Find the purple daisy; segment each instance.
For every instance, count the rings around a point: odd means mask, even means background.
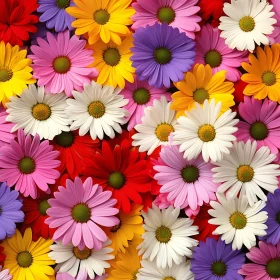
[[[164,86],[169,89],[170,85],[170,80],[176,82],[184,78],[184,73],[190,70],[194,62],[195,56],[195,42],[184,34],[186,33],[180,33],[178,28],[173,28],[166,23],[160,24],[156,22],[153,26],[139,27],[133,35],[134,39],[134,47],[130,49],[134,52],[131,58],[133,62],[132,66],[136,68],[136,74],[139,80],[148,80],[149,85],[160,88]]]
[[[244,278],[238,274],[238,271],[242,266],[245,262],[245,255],[238,250],[233,251],[230,244],[226,245],[225,242],[220,239],[217,241],[212,238],[207,238],[205,242],[200,242],[198,247],[194,249],[193,257],[191,260],[192,265],[191,270],[195,275],[194,280],[229,280],[241,280]]]

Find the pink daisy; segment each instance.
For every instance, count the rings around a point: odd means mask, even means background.
[[[201,29],[198,23],[202,20],[197,14],[200,9],[198,6],[195,6],[199,0],[150,0],[137,0],[137,2],[133,3],[132,6],[137,12],[132,16],[132,20],[136,22],[131,27],[136,30],[140,27],[146,27],[147,24],[151,26],[158,22],[159,23],[166,23],[175,28],[178,28],[180,32],[184,32],[187,36],[193,39],[195,38],[195,34],[193,34]]]
[[[11,140],[15,138],[15,134],[13,133],[11,133],[11,129],[13,128],[14,124],[9,122],[6,122],[6,117],[9,115],[5,112],[7,111],[0,105],[0,148],[5,145],[9,144],[11,141]]]
[[[156,88],[149,85],[147,81],[139,81],[136,77],[133,83],[127,82],[125,87],[121,93],[125,98],[129,100],[128,104],[124,108],[128,110],[130,113],[126,120],[129,120],[128,127],[128,131],[134,128],[138,124],[142,124],[141,119],[144,114],[144,109],[148,106],[152,106],[155,99],[160,100],[161,96],[164,94],[169,102],[171,99],[171,93],[167,92],[165,88]]]
[[[90,84],[91,78],[97,76],[97,70],[94,68],[87,68],[93,61],[92,54],[92,50],[84,49],[86,42],[85,40],[81,39],[75,35],[70,38],[69,30],[62,33],[58,33],[56,37],[48,31],[47,36],[47,41],[41,38],[37,38],[38,46],[34,45],[30,47],[33,54],[28,56],[34,61],[32,67],[34,72],[33,77],[36,78],[39,86],[45,86],[46,91],[54,94],[64,92],[69,96],[72,96],[72,90],[74,89],[78,91],[82,90],[84,84]]]
[[[37,199],[37,188],[41,189],[43,192],[50,193],[50,190],[48,184],[54,184],[56,179],[60,176],[60,173],[54,169],[60,165],[60,161],[55,159],[59,156],[59,152],[53,150],[53,146],[49,144],[48,140],[40,142],[40,138],[37,133],[32,140],[31,135],[25,136],[23,130],[19,128],[17,136],[17,140],[11,140],[10,144],[1,148],[0,167],[0,182],[7,182],[7,185],[11,186],[15,185],[15,189],[21,193],[26,197],[30,195],[33,199]]]
[[[269,243],[261,241],[259,243],[259,248],[255,247],[251,248],[250,252],[246,254],[247,258],[254,263],[249,263],[243,264],[241,269],[237,272],[240,274],[247,276],[243,279],[248,280],[267,280],[280,279],[280,242],[275,246]]]
[[[113,192],[109,191],[103,191],[102,187],[92,183],[92,178],[87,178],[83,184],[79,177],[76,177],[73,183],[69,178],[66,182],[66,188],[59,186],[58,188],[59,192],[54,193],[54,198],[49,199],[48,202],[51,207],[47,210],[47,214],[51,217],[45,219],[50,228],[56,228],[53,238],[54,241],[61,241],[64,246],[71,242],[81,250],[85,248],[100,250],[102,247],[102,242],[107,241],[107,236],[99,225],[107,227],[112,227],[119,224],[119,219],[115,215],[120,211],[113,207],[117,201],[111,198]]]
[[[274,29],[272,34],[268,35],[269,41],[270,39],[270,44],[279,43],[280,43],[280,9],[279,0],[271,0],[271,2],[274,6],[272,12],[274,12],[275,13],[273,17],[278,21],[273,25]]]
[[[244,102],[239,104],[238,110],[240,115],[244,121],[241,121],[237,124],[238,130],[235,134],[238,140],[246,142],[248,140],[257,141],[257,147],[267,146],[270,148],[271,152],[277,154],[280,147],[280,137],[279,133],[280,129],[280,108],[276,102],[271,101],[268,99],[264,99],[263,102],[252,97],[244,96]]]
[[[195,63],[204,64],[208,64],[212,67],[213,74],[218,72],[222,70],[226,70],[227,72],[226,78],[230,81],[235,82],[240,79],[241,73],[238,69],[241,65],[242,62],[248,62],[248,51],[238,51],[234,49],[230,49],[225,43],[225,39],[220,37],[220,31],[208,24],[203,26],[201,31],[196,37],[196,56]]]
[[[162,147],[158,161],[153,167],[157,172],[154,177],[162,187],[160,189],[160,193],[168,193],[167,200],[170,201],[174,201],[174,207],[186,208],[188,206],[193,210],[195,210],[204,203],[209,203],[210,200],[216,200],[215,192],[219,186],[212,182],[213,179],[211,170],[214,166],[209,162],[205,162],[200,155],[195,159],[189,160],[183,158],[184,153],[179,152],[179,147],[174,145],[168,145]]]

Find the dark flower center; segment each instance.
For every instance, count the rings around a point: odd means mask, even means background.
[[[118,225],[113,226],[110,231],[113,232],[117,232],[121,227],[121,220]]]
[[[60,74],[64,74],[68,72],[70,70],[71,66],[71,62],[69,58],[64,56],[60,56],[62,57],[57,57],[53,62],[53,67],[55,72]]]
[[[33,258],[31,254],[29,252],[25,251],[18,253],[17,260],[19,266],[25,268],[29,267],[33,262]]]
[[[21,173],[26,174],[30,174],[34,172],[36,166],[35,161],[31,158],[27,157],[25,157],[21,159],[18,164],[18,167],[21,172]]]
[[[242,165],[238,167],[237,172],[237,179],[242,182],[245,183],[245,182],[249,182],[253,179],[254,175],[254,171],[252,167],[248,165]]]
[[[169,49],[165,48],[161,47],[163,48],[157,48],[154,53],[154,57],[156,62],[163,65],[166,64],[167,64],[171,61],[172,57],[171,53]]]
[[[201,141],[205,142],[209,142],[214,140],[215,139],[216,133],[215,128],[211,125],[209,124],[205,124],[200,127],[198,131],[198,135]]]
[[[266,266],[266,270],[270,277],[275,278],[279,278],[280,276],[280,259],[273,259],[269,261]]]
[[[39,206],[39,211],[42,216],[46,216],[47,215],[46,212],[50,207],[50,206],[47,199],[40,201]]]
[[[201,104],[203,104],[203,102],[207,99],[209,99],[209,95],[207,91],[203,88],[198,88],[200,89],[195,90],[193,94],[193,99],[197,102]]]
[[[55,137],[55,140],[58,145],[66,148],[67,147],[73,146],[72,145],[74,141],[74,134],[70,131],[68,132],[63,132]]]
[[[100,25],[104,25],[109,21],[110,17],[110,15],[106,10],[100,9],[101,10],[97,10],[94,14],[94,20]]]
[[[193,166],[186,166],[186,167],[182,169],[181,174],[181,175],[185,182],[190,183],[192,183],[196,181],[199,177],[199,169],[197,167]]]
[[[136,89],[133,93],[133,98],[136,104],[137,103],[138,105],[142,105],[147,103],[150,99],[150,94],[148,90],[144,88],[140,88]]]
[[[213,263],[211,269],[213,273],[214,274],[219,277],[225,275],[227,270],[227,267],[225,263],[220,261],[217,261]]]
[[[51,109],[49,105],[43,103],[39,103],[35,105],[34,105],[32,109],[32,114],[35,119],[41,121],[47,120],[51,115]]]
[[[163,226],[159,227],[156,231],[156,239],[161,243],[168,243],[172,236],[171,230],[168,227]]]
[[[92,102],[88,107],[88,110],[89,114],[95,118],[101,118],[105,113],[105,106],[102,102],[98,101],[96,101]]]
[[[12,78],[13,74],[13,72],[11,70],[7,69],[1,69],[0,67],[0,82],[4,82],[8,81]]]
[[[158,11],[157,15],[158,19],[161,23],[162,23],[166,22],[165,23],[169,24],[174,21],[175,17],[175,13],[173,9],[169,7],[161,7]]]
[[[250,133],[251,137],[255,139],[256,140],[264,140],[268,135],[268,129],[266,125],[262,122],[256,122],[252,124],[250,128]]]
[[[243,213],[240,212],[236,212],[234,213],[230,216],[229,220],[233,228],[238,229],[242,229],[246,226],[247,222],[247,218],[246,217]]]
[[[56,4],[58,8],[63,9],[64,9],[70,6],[70,0],[56,0]]]
[[[262,79],[263,83],[267,86],[273,86],[276,82],[276,74],[274,72],[268,71],[266,72],[262,75]]]
[[[114,66],[118,65],[118,64],[120,61],[121,56],[119,52],[116,48],[108,48],[108,49],[104,51],[103,55],[103,59],[107,65]]]
[[[108,181],[108,183],[112,188],[117,189],[118,189],[122,188],[125,183],[125,179],[124,175],[120,172],[114,172],[110,174]]]
[[[253,30],[255,27],[255,20],[250,16],[246,16],[242,18],[241,18],[239,22],[239,26],[241,30],[245,32],[249,32]]]
[[[211,66],[213,68],[220,66],[220,65],[222,61],[222,57],[220,53],[218,51],[214,50],[211,50],[207,52],[205,56],[205,62]]]
[[[91,250],[86,247],[84,248],[86,249],[81,250],[77,247],[74,247],[73,252],[76,257],[77,258],[81,260],[83,260],[88,259],[92,252],[92,250]]]
[[[91,213],[90,209],[87,205],[83,203],[80,203],[76,205],[72,208],[72,216],[75,221],[81,223],[85,223],[90,220]]]

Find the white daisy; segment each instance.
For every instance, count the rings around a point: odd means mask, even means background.
[[[170,267],[175,264],[177,265],[184,261],[184,256],[190,257],[192,253],[191,249],[199,243],[189,236],[192,236],[198,234],[198,227],[193,225],[193,220],[186,218],[178,218],[180,212],[180,208],[174,208],[171,206],[166,209],[161,210],[153,204],[153,206],[146,212],[142,211],[142,216],[143,214],[145,224],[143,226],[146,232],[142,235],[143,241],[137,248],[139,251],[139,255],[143,254],[142,259],[148,259],[152,262],[155,258],[158,267],[164,268],[168,265]]]
[[[258,200],[257,196],[262,200],[266,201],[267,197],[260,188],[262,188],[272,193],[278,188],[278,181],[277,176],[280,176],[279,164],[271,164],[276,159],[276,155],[271,153],[268,147],[264,146],[257,150],[257,143],[255,140],[252,144],[249,139],[246,143],[242,142],[235,142],[233,147],[231,150],[229,155],[225,155],[222,161],[215,163],[218,167],[211,168],[214,173],[213,177],[213,181],[217,183],[222,183],[218,189],[219,193],[226,193],[227,200],[237,197],[238,194],[247,196],[248,201],[251,206]]]
[[[150,262],[146,260],[142,260],[141,263],[142,268],[139,269],[139,273],[137,275],[137,280],[191,280],[195,279],[193,274],[190,270],[190,264],[183,262],[182,263],[178,265],[174,265],[171,267],[161,268],[157,267],[156,263],[154,262]]]
[[[1,270],[0,275],[0,280],[8,280],[12,279],[12,275],[9,274],[10,270],[9,272],[9,269],[2,270],[2,266],[0,266],[0,272]]]
[[[95,140],[96,138],[103,139],[105,133],[111,138],[115,138],[115,131],[121,134],[122,130],[121,125],[126,122],[125,117],[128,116],[129,112],[123,108],[129,101],[119,94],[122,89],[118,88],[115,89],[110,86],[104,86],[104,87],[93,81],[90,85],[85,85],[82,93],[76,91],[72,91],[74,99],[68,99],[67,102],[68,106],[66,112],[69,116],[69,118],[74,121],[71,126],[71,130],[79,129],[79,135],[83,137],[89,130],[92,139]]]
[[[214,218],[207,221],[211,224],[218,225],[213,234],[222,235],[221,238],[227,244],[232,243],[232,250],[241,249],[243,244],[249,249],[256,245],[256,236],[265,236],[267,227],[265,224],[268,216],[266,211],[260,211],[265,207],[266,203],[263,201],[259,201],[252,206],[249,206],[246,196],[241,196],[238,198],[227,200],[224,195],[217,194],[218,201],[211,201],[210,204],[213,209],[208,210],[208,213]]]
[[[142,123],[134,126],[138,133],[134,134],[131,138],[135,140],[131,143],[135,146],[140,146],[139,149],[140,152],[148,151],[149,156],[159,145],[168,145],[168,138],[171,133],[174,132],[175,126],[177,122],[175,116],[175,111],[170,109],[170,102],[167,102],[165,96],[162,96],[160,100],[154,100],[153,106],[149,106],[144,109],[144,115],[141,119]]]
[[[30,134],[34,136],[36,133],[42,138],[51,140],[63,131],[70,131],[69,125],[72,123],[65,112],[67,105],[66,101],[67,97],[64,93],[56,94],[52,94],[44,92],[44,87],[37,87],[34,85],[29,85],[28,89],[24,90],[20,97],[11,97],[11,102],[6,103],[8,116],[7,116],[6,120],[17,124],[12,128],[11,132],[15,132],[20,128],[24,129],[25,134]]]
[[[236,137],[232,134],[238,130],[235,126],[239,120],[235,119],[236,113],[228,110],[220,116],[220,112],[222,103],[215,104],[215,100],[213,98],[209,104],[209,100],[205,100],[202,107],[199,103],[195,103],[195,107],[190,111],[186,111],[186,116],[182,116],[178,118],[178,125],[175,126],[175,131],[173,135],[173,143],[180,146],[179,152],[184,152],[184,158],[190,160],[196,158],[202,150],[202,156],[205,162],[209,162],[209,158],[214,162],[222,160],[223,154],[229,154],[229,148],[233,146],[232,141],[236,141]]]
[[[49,253],[49,257],[56,261],[57,265],[55,268],[56,271],[61,273],[66,272],[73,277],[75,277],[85,269],[90,279],[94,279],[95,276],[102,276],[105,272],[105,268],[109,268],[110,264],[106,261],[113,259],[115,257],[110,254],[113,250],[113,249],[107,246],[111,244],[111,240],[107,240],[103,245],[101,250],[97,251],[93,249],[88,249],[86,246],[84,250],[79,250],[79,247],[74,247],[71,243],[65,246],[59,242],[50,246],[52,251]]]
[[[225,3],[223,10],[227,16],[222,16],[220,19],[219,29],[222,30],[221,37],[226,39],[225,41],[228,46],[233,49],[236,48],[241,51],[246,50],[253,52],[255,48],[255,43],[259,45],[263,44],[265,45],[269,44],[269,39],[266,35],[272,34],[274,28],[273,26],[277,21],[273,18],[274,12],[271,12],[273,5],[271,5],[265,0],[231,0],[231,3]]]

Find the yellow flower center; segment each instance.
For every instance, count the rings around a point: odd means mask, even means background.
[[[173,9],[169,7],[161,7],[158,11],[157,15],[158,19],[161,23],[162,23],[166,22],[165,23],[169,24],[174,21],[175,17],[175,13]]]
[[[89,114],[95,118],[101,118],[105,113],[105,106],[102,102],[98,101],[96,101],[92,102],[88,107],[88,110]]]
[[[162,280],[177,280],[173,277],[169,276],[170,277],[166,277]]]
[[[256,140],[264,140],[268,135],[268,129],[266,125],[262,122],[256,122],[252,124],[250,128],[250,133],[251,137],[255,139]]]
[[[103,55],[103,59],[107,65],[114,66],[118,65],[120,61],[121,57],[120,53],[119,53],[118,49],[114,48],[108,48],[108,49],[104,51]]]
[[[171,61],[172,57],[171,53],[169,49],[165,48],[161,47],[163,48],[157,48],[154,52],[154,58],[156,62],[162,65],[167,64]]]
[[[238,167],[237,172],[237,179],[242,182],[245,183],[245,182],[249,182],[253,179],[254,175],[254,171],[252,167],[248,165],[242,165]]]
[[[218,276],[219,277],[224,276],[226,274],[227,268],[226,264],[225,263],[220,261],[217,261],[212,264],[211,269],[214,275]]]
[[[0,82],[4,82],[8,81],[12,78],[13,74],[14,73],[10,70],[5,68],[0,68]]]
[[[53,64],[53,68],[56,73],[63,74],[67,73],[70,70],[71,66],[71,62],[69,58],[64,56],[62,56],[54,59]]]
[[[159,125],[158,125],[155,131],[155,133],[157,137],[161,142],[165,142],[168,141],[168,138],[171,132],[174,132],[174,129],[172,125],[164,123],[163,123]]]
[[[125,179],[124,175],[120,172],[114,172],[112,173],[111,173],[108,179],[108,182],[109,186],[110,186],[115,189],[119,189],[122,188],[125,183]]]
[[[76,257],[77,258],[81,260],[89,259],[87,258],[91,255],[92,251],[93,250],[91,250],[86,247],[84,248],[86,249],[81,250],[77,247],[74,247],[73,252]]]
[[[91,215],[91,211],[89,207],[85,204],[84,203],[80,203],[76,205],[72,208],[72,209],[71,213],[74,220],[79,223],[85,223],[90,220]]]
[[[55,140],[58,145],[63,147],[66,148],[72,146],[72,145],[74,142],[74,134],[70,131],[68,132],[63,132],[55,137]]]
[[[205,88],[200,88],[196,90],[195,90],[193,94],[193,99],[197,102],[201,104],[203,104],[203,102],[207,99],[209,99],[209,95],[207,91],[208,90],[203,89]]]
[[[35,119],[40,121],[47,120],[51,115],[51,109],[47,104],[41,103],[37,103],[39,104],[34,105],[32,109],[32,114]]]
[[[279,278],[280,278],[280,260],[279,258],[277,259],[273,259],[268,262],[266,266],[266,270],[270,277],[274,279]]]
[[[35,162],[32,158],[28,157],[25,157],[21,159],[20,160],[18,163],[18,167],[21,173],[26,174],[30,174],[34,172],[36,166]]]
[[[268,71],[266,72],[262,75],[262,79],[263,83],[267,86],[273,86],[276,82],[276,74],[274,72]]]
[[[162,226],[160,227],[156,230],[156,239],[161,243],[168,243],[170,240],[172,236],[171,230],[168,227]]]
[[[26,268],[30,266],[33,262],[33,258],[31,254],[27,251],[23,251],[23,252],[18,253],[17,260],[18,265],[23,268]]]
[[[50,207],[50,206],[47,199],[40,201],[39,206],[39,212],[42,216],[46,216],[47,215],[46,212]]]
[[[150,99],[150,94],[148,90],[144,88],[140,88],[136,89],[133,93],[133,99],[138,105],[142,105],[147,103]]]
[[[56,0],[56,4],[58,8],[63,9],[64,9],[70,6],[70,0]]]
[[[230,216],[229,220],[233,228],[238,229],[242,229],[246,226],[247,222],[247,218],[246,217],[243,213],[240,212],[236,212],[234,213]]]
[[[220,65],[222,61],[222,57],[221,55],[218,51],[214,50],[211,50],[207,52],[204,59],[206,63],[210,65],[213,68],[220,66]]]
[[[198,131],[198,137],[199,137],[201,141],[205,142],[209,142],[214,140],[216,135],[216,133],[215,129],[212,125],[208,124],[205,124],[200,127]]]
[[[100,25],[104,25],[108,22],[110,18],[110,14],[105,10],[103,9],[99,9],[101,10],[97,10],[94,14],[94,20]]]
[[[241,18],[239,22],[239,26],[242,31],[247,32],[251,32],[255,27],[255,20],[250,16],[246,16],[242,18]]]

